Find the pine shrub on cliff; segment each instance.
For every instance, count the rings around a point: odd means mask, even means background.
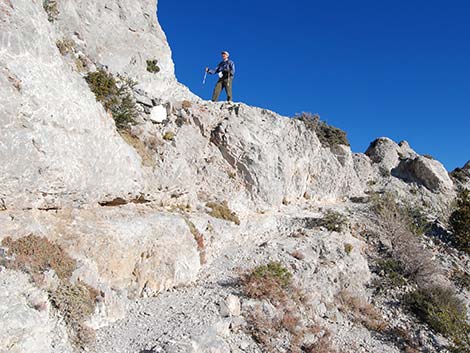
[[[454,243],[457,248],[470,254],[470,190],[465,189],[459,193],[457,200],[457,207],[455,211],[451,214],[449,222],[450,222],[451,228],[454,234]]]
[[[102,69],[94,72],[90,72],[85,78],[91,90],[95,95],[97,101],[101,102],[106,110],[111,112],[114,120],[118,129],[125,129],[136,123],[135,119],[137,118],[137,107],[131,93],[132,89],[135,84],[133,81],[122,77],[115,78],[112,74]]]
[[[350,146],[347,136],[346,132],[336,127],[329,125],[325,122],[320,120],[320,116],[318,114],[314,114],[303,112],[297,115],[293,118],[304,122],[307,127],[315,132],[321,143],[325,147],[332,147],[340,145]]]

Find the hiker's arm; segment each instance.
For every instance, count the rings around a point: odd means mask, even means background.
[[[230,65],[230,71],[232,76],[236,75],[235,74],[235,66],[234,62],[231,62]]]
[[[209,69],[206,71],[210,74],[215,74],[221,71],[221,67],[220,64],[214,69]]]

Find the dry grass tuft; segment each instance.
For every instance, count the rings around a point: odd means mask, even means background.
[[[236,213],[231,211],[226,200],[222,202],[210,202],[205,205],[210,208],[211,208],[209,215],[215,218],[217,218],[233,222],[237,225],[240,225],[240,221]]]
[[[50,269],[54,270],[58,277],[65,280],[70,277],[76,266],[76,261],[69,256],[60,246],[51,242],[47,239],[33,235],[29,235],[14,241],[10,236],[2,240],[2,246],[8,248],[8,253],[14,255],[14,260],[8,263],[8,268],[26,272],[33,276],[33,278],[38,278],[37,275],[42,275],[46,270]]]
[[[141,158],[143,166],[154,167],[156,164],[155,158],[151,155],[148,149],[145,145],[143,141],[136,137],[132,135],[126,130],[120,130],[119,132],[121,136],[129,145],[133,147]]]
[[[190,231],[194,238],[197,244],[197,248],[199,253],[200,261],[201,265],[205,263],[206,263],[206,251],[204,237],[197,229],[193,222],[192,222],[186,217],[184,217],[184,219],[190,230]]]
[[[355,321],[361,324],[370,330],[378,332],[384,332],[388,328],[388,324],[385,322],[380,314],[374,306],[363,299],[358,297],[347,291],[341,291],[338,297],[340,304],[342,310],[352,316]]]
[[[10,237],[4,238],[1,245],[7,248],[12,260],[4,262],[7,268],[24,271],[29,274],[36,284],[40,285],[44,277],[44,272],[50,269],[54,271],[59,279],[58,287],[49,291],[49,297],[52,304],[61,313],[64,318],[75,346],[81,348],[91,345],[95,338],[94,331],[85,325],[85,321],[94,313],[96,299],[99,294],[97,290],[81,282],[73,284],[69,280],[76,267],[76,261],[69,256],[61,247],[45,238],[32,235],[14,240]],[[35,310],[44,310],[46,303],[39,303]]]

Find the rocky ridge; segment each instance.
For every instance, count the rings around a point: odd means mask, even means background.
[[[83,282],[101,292],[101,299],[86,325],[98,331],[96,346],[81,349],[103,352],[260,352],[260,347],[246,330],[246,316],[257,302],[245,297],[237,283],[238,273],[270,261],[279,261],[293,271],[296,281],[311,294],[309,309],[317,324],[332,333],[334,345],[344,352],[399,352],[400,346],[360,325],[339,309],[338,295],[346,289],[368,302],[371,298],[370,283],[375,276],[369,263],[371,242],[364,227],[363,204],[378,194],[391,193],[412,205],[425,207],[432,221],[444,219],[459,185],[470,185],[466,164],[457,180],[450,177],[440,162],[414,152],[407,142],[396,143],[384,137],[373,142],[365,154],[353,153],[348,146],[323,146],[314,130],[303,122],[240,103],[215,103],[203,101],[177,82],[166,37],[155,18],[154,1],[48,1],[44,2],[20,0],[0,2],[0,26],[3,40],[0,56],[0,239],[39,235],[58,244],[79,263],[70,281]],[[0,328],[1,352],[46,352],[70,352],[74,349],[60,315],[49,302],[47,292],[20,272],[2,269],[2,317],[11,318]],[[119,131],[110,115],[95,98],[83,77],[98,69],[136,80],[131,92],[139,112],[136,124]],[[377,297],[383,316],[420,339],[426,352],[442,351],[445,340]],[[428,236],[423,245],[436,253],[445,268],[450,262],[465,269],[469,257],[439,253],[440,241]],[[329,211],[340,212],[350,219],[348,229],[329,231],[319,222]],[[214,217],[212,204],[225,205],[226,210],[240,218],[238,223]],[[41,298],[44,308],[24,301],[31,295]],[[1,260],[8,261],[8,248],[1,248]],[[150,72],[148,60],[159,68]]]

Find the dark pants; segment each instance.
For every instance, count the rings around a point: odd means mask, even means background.
[[[234,77],[230,76],[225,78],[223,77],[218,80],[214,89],[212,100],[214,102],[218,101],[220,93],[221,93],[222,89],[225,89],[227,94],[227,101],[231,101],[232,99],[232,86],[233,78]]]

